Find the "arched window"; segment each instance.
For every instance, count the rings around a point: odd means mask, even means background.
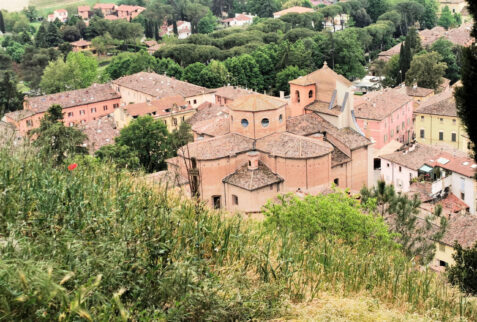
[[[311,98],[313,97],[313,90],[310,90],[308,94],[310,99]]]
[[[337,178],[334,179],[334,184],[337,186],[339,186],[339,179]]]
[[[296,100],[299,104],[300,102],[300,94],[298,90],[296,90],[295,92],[296,98]]]

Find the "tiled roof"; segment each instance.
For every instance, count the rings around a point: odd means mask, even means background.
[[[78,6],[78,12],[83,11],[88,11],[90,10],[90,6]]]
[[[433,167],[438,166],[445,169],[455,172],[468,177],[473,178],[475,175],[477,168],[477,166],[474,160],[466,156],[459,156],[446,152],[442,152],[436,153],[433,157],[428,160],[424,163]],[[438,161],[441,157],[448,160],[444,165]]]
[[[307,75],[298,78],[288,82],[291,84],[303,86],[317,84],[319,88],[317,92],[316,100],[326,102],[330,102],[332,97],[333,92],[336,88],[336,82],[339,82],[348,87],[352,86],[352,84],[349,80],[333,71],[332,69],[327,66],[326,61],[323,67]]]
[[[356,118],[378,120],[382,120],[390,115],[404,105],[412,101],[412,98],[406,94],[406,90],[402,87],[398,87],[393,89],[386,89],[383,91],[374,91],[370,92],[356,100],[354,109],[355,111]]]
[[[247,21],[252,20],[252,17],[246,16],[248,15],[241,14],[237,14],[234,19],[240,21]]]
[[[80,39],[80,40],[73,42],[70,44],[74,47],[80,47],[87,46],[91,45],[91,42],[83,39]]]
[[[337,105],[334,105],[330,110],[329,107],[329,103],[327,102],[320,101],[316,101],[312,103],[311,103],[304,108],[307,110],[317,112],[325,114],[337,116],[341,114],[341,106]]]
[[[140,6],[128,5],[123,5],[125,4],[118,6],[117,9],[119,11],[123,11],[132,12],[142,9],[146,10],[145,9],[145,8]]]
[[[460,213],[461,211],[465,211],[470,208],[469,207],[466,203],[457,197],[452,193],[449,193],[446,197],[438,202],[441,206],[449,212],[454,213]]]
[[[269,154],[272,156],[276,156],[286,158],[302,159],[318,157],[326,155],[333,151],[332,145],[326,142],[285,132],[281,133],[275,133],[257,140],[256,145],[256,149]]]
[[[452,90],[447,90],[439,94],[435,95],[422,103],[416,110],[415,113],[448,116],[453,117],[457,117],[457,111],[455,99]]]
[[[368,139],[352,129],[346,128],[339,129],[327,121],[317,114],[312,113],[294,117],[287,120],[287,131],[294,134],[307,136],[316,133],[325,133],[331,135],[336,139],[352,150],[372,144]]]
[[[12,120],[17,122],[24,119],[34,115],[38,113],[37,112],[30,110],[16,110],[18,111],[9,112],[5,114],[5,117],[8,118],[12,119]]]
[[[191,130],[199,134],[205,134],[209,136],[214,136],[212,137],[228,134],[230,131],[230,123],[228,120],[228,113],[223,113],[218,116],[205,120],[197,121],[192,125]]]
[[[425,97],[435,92],[433,91],[435,90],[426,88],[415,86],[417,87],[406,87],[406,92],[408,96],[417,97]]]
[[[254,141],[253,139],[234,133],[230,133],[230,134],[193,142],[178,150],[178,154],[188,158],[194,157],[199,160],[212,160],[230,156],[252,150]]]
[[[456,240],[463,248],[468,248],[472,247],[477,241],[477,217],[470,215],[465,215],[455,214],[457,215],[452,215],[448,223],[447,229],[441,241],[442,242],[448,245],[453,246]]]
[[[108,115],[98,119],[87,122],[81,125],[80,128],[87,136],[87,140],[86,144],[90,147],[90,151],[95,151],[105,145],[114,144],[114,138],[118,136],[119,132],[112,116]]]
[[[95,4],[93,8],[96,9],[113,9],[115,6],[115,4],[109,3],[99,3]]]
[[[247,164],[245,164],[238,169],[233,173],[227,176],[223,180],[223,182],[233,185],[246,190],[251,191],[258,189],[277,183],[284,181],[281,177],[274,173],[265,165],[260,161],[258,163],[258,168],[254,170],[249,170]]]
[[[83,105],[115,99],[119,99],[121,96],[108,84],[94,84],[87,88],[47,95],[35,97],[29,97],[25,99],[28,103],[30,109],[36,112],[45,112],[52,104],[58,104],[64,108],[66,108]]]
[[[113,81],[114,84],[132,89],[152,96],[158,98],[175,95],[180,95],[185,98],[213,92],[213,90],[192,84],[159,74],[144,72],[140,72],[132,75],[125,76]]]
[[[331,156],[331,166],[333,167],[337,165],[343,164],[344,163],[349,162],[352,160],[347,155],[340,150],[336,148],[334,148],[334,149]]]
[[[409,151],[405,153],[402,151],[395,152],[390,154],[384,155],[381,156],[381,159],[387,160],[398,164],[405,167],[416,171],[427,161],[433,158],[439,151],[439,150],[435,148],[428,145],[424,145],[419,143],[415,145],[414,151]]]
[[[287,103],[286,101],[278,98],[262,94],[256,93],[249,94],[237,97],[233,102],[226,104],[231,110],[242,111],[251,111],[253,112],[270,110],[277,109],[286,105]]]
[[[224,87],[217,88],[215,91],[215,95],[218,96],[233,100],[241,96],[247,95],[255,92],[249,89],[244,89],[240,87],[236,86],[222,86]]]
[[[130,104],[123,107],[129,115],[134,116],[142,116],[146,115],[163,116],[168,115],[174,112],[178,112],[187,111],[192,109],[192,107],[186,103],[182,96],[172,96],[164,97],[158,100],[154,100],[149,102],[138,103],[134,104]],[[173,110],[173,108],[178,108],[177,110]]]
[[[289,13],[297,13],[299,14],[304,13],[313,12],[315,11],[311,8],[296,6],[295,6],[276,12],[272,13],[275,15],[279,15],[282,16]]]
[[[228,114],[228,110],[227,107],[212,103],[208,102],[204,102],[204,103],[198,106],[197,111],[192,117],[187,120],[188,123],[192,125],[196,124],[197,122],[201,122],[201,121],[213,119],[224,114]]]

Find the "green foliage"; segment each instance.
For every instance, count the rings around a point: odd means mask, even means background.
[[[442,82],[442,78],[444,75],[447,68],[447,64],[445,62],[441,62],[441,56],[436,52],[426,52],[421,54],[415,55],[411,63],[410,69],[406,74],[406,85],[410,86],[416,84],[420,87],[428,88],[437,89]]]
[[[418,0],[416,1],[424,7],[424,11],[420,19],[420,24],[421,28],[424,28],[431,29],[436,26],[437,22],[437,14],[439,6],[439,4],[437,0]]]
[[[230,74],[230,84],[236,85],[257,90],[262,90],[263,83],[263,79],[258,65],[254,58],[251,55],[245,54],[240,56],[227,59],[224,63],[226,68]]]
[[[448,29],[457,25],[457,23],[448,6],[444,6],[441,11],[441,14],[437,23],[438,23],[438,25],[443,27],[446,29]]]
[[[59,52],[53,48],[39,48],[31,46],[26,46],[24,54],[22,58],[22,62],[20,67],[22,76],[23,79],[32,90],[38,89],[45,67],[48,66],[49,62],[55,61],[59,57]]]
[[[250,0],[246,2],[247,10],[247,12],[257,15],[260,17],[272,17],[274,12],[276,12],[279,10],[279,6],[276,0]]]
[[[279,319],[287,315],[287,305],[310,300],[323,292],[347,296],[364,293],[386,304],[407,311],[420,313],[433,320],[446,320],[452,317],[470,320],[476,319],[476,305],[463,299],[430,271],[423,271],[395,249],[373,240],[352,240],[348,244],[326,233],[318,234],[312,243],[306,243],[304,237],[289,230],[274,230],[256,222],[242,220],[240,216],[225,216],[209,210],[201,204],[180,197],[173,192],[149,185],[136,176],[116,169],[108,164],[94,162],[89,158],[75,159],[79,166],[72,171],[40,162],[32,150],[20,155],[2,148],[0,155],[0,231],[2,238],[0,242],[0,300],[3,316],[9,320],[81,320],[157,320],[230,321]],[[339,195],[328,198],[340,203],[343,198],[343,205],[331,204],[332,208],[353,213],[352,202]],[[317,214],[317,218],[334,218],[340,215],[324,209],[327,216]],[[342,222],[344,226],[366,232],[366,227],[358,227]]]
[[[288,82],[301,76],[303,76],[307,74],[308,73],[304,70],[299,69],[297,66],[287,66],[286,68],[277,73],[276,78],[276,90],[279,91],[284,91],[288,96],[289,92],[289,87],[290,87]]]
[[[129,125],[122,129],[121,128],[120,134],[115,140],[115,145],[120,145],[128,147],[131,152],[139,158],[139,162],[146,172],[152,172],[162,170],[165,168],[165,159],[173,153],[168,143],[168,134],[166,125],[160,120],[155,120],[150,116],[143,116],[131,121]]]
[[[52,105],[41,120],[40,127],[31,132],[36,136],[33,145],[38,148],[38,155],[45,163],[52,162],[52,164],[58,166],[63,164],[66,158],[70,158],[77,154],[86,154],[87,150],[83,145],[86,139],[86,135],[82,133],[79,129],[72,127],[66,127],[63,122],[63,116],[62,107],[58,105]]]
[[[72,52],[67,55],[66,62],[61,58],[59,58],[55,61],[50,62],[45,69],[40,83],[40,87],[43,92],[48,94],[55,93],[67,90],[71,90],[89,87],[94,82],[98,80],[98,63],[96,59],[90,55],[80,52]]]
[[[0,32],[5,33],[6,31],[5,24],[2,11],[0,9]]]
[[[129,146],[116,144],[109,144],[102,147],[95,152],[95,156],[104,161],[108,161],[115,165],[119,168],[126,168],[131,170],[135,170],[141,167],[139,159],[137,155],[137,151],[131,149]]]
[[[202,34],[206,34],[210,33],[214,31],[217,25],[217,19],[209,10],[209,13],[205,16],[200,19],[198,23],[198,32]]]
[[[382,218],[374,217],[370,214],[365,214],[358,201],[351,198],[344,192],[336,192],[325,195],[307,196],[303,199],[290,195],[278,196],[278,202],[268,202],[263,208],[263,212],[267,218],[265,224],[269,229],[289,232],[305,240],[310,243],[316,240],[318,236],[325,234],[330,238],[336,238],[351,244],[368,240],[372,243],[380,245],[391,243],[391,236],[388,232],[388,229]]]
[[[200,80],[197,84],[208,88],[217,88],[222,86],[226,84],[229,76],[228,71],[224,63],[216,60],[212,60],[209,65],[208,65],[200,72],[199,76]]]
[[[477,295],[477,242],[473,247],[469,248],[464,248],[456,242],[453,247],[455,251],[453,257],[455,264],[448,269],[448,278],[451,283],[460,287],[462,291],[468,294]]]
[[[197,62],[187,66],[184,70],[182,79],[185,81],[195,84],[200,84],[201,81],[200,74],[205,68],[207,66],[202,63],[198,62]]]
[[[458,61],[458,58],[461,54],[461,50],[459,46],[454,46],[451,42],[444,38],[440,38],[435,42],[432,45],[430,49],[438,53],[442,57],[441,61],[447,64],[447,69],[446,69],[444,77],[448,78],[453,84],[460,79],[460,69],[461,67]]]
[[[9,112],[22,109],[24,95],[16,89],[18,83],[14,73],[10,70],[3,70],[3,68],[0,72],[0,119],[5,113]]]
[[[387,0],[368,0],[368,5],[366,8],[367,13],[368,13],[373,21],[377,21],[378,17],[379,17],[387,11],[388,11],[389,7],[389,1]]]
[[[46,35],[45,37],[46,47],[55,47],[57,46],[63,41],[61,35],[59,28],[53,23],[49,23],[47,28],[46,29]]]
[[[383,82],[383,85],[390,87],[392,87],[396,86],[404,81],[404,78],[401,73],[400,64],[400,55],[395,55],[391,57],[391,58],[386,64],[384,68],[384,74],[385,78]]]

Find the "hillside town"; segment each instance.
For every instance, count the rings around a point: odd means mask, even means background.
[[[367,215],[372,214],[385,223],[408,257],[421,268],[443,276],[459,263],[457,254],[477,247],[477,168],[473,111],[464,110],[476,83],[471,83],[467,51],[475,50],[476,30],[472,8],[465,0],[431,0],[428,8],[425,1],[413,0],[403,2],[371,1],[365,5],[359,1],[291,1],[265,6],[262,1],[224,2],[210,7],[190,2],[183,9],[154,0],[104,2],[38,11],[30,6],[19,12],[0,11],[0,146],[19,151],[31,147],[39,157],[68,167],[69,175],[86,164],[105,164],[118,174],[128,172],[133,180],[145,179],[153,189],[166,189],[208,209],[268,223],[272,215],[292,200],[304,201],[341,195]],[[0,229],[0,254],[8,234]],[[7,179],[0,177],[0,191],[8,188]],[[302,209],[307,212],[318,207],[318,202]],[[374,2],[388,3],[382,8],[374,7]],[[218,253],[222,246],[212,245]],[[306,228],[305,221],[295,224]]]

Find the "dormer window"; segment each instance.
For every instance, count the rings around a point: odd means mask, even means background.
[[[167,109],[163,110],[167,113],[171,112],[171,109],[169,108]]]

